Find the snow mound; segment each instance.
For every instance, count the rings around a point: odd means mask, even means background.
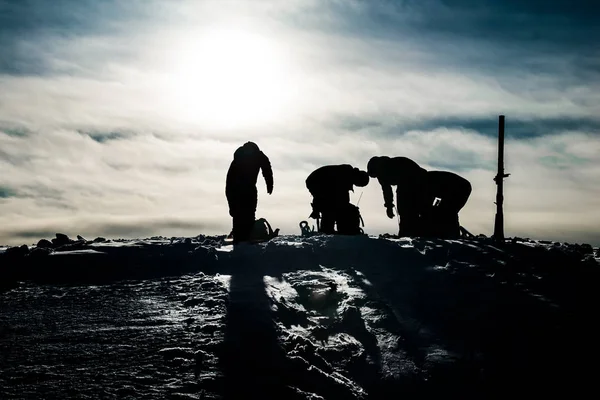
[[[599,355],[595,343],[600,332],[594,321],[597,305],[596,286],[600,275],[598,250],[588,246],[514,238],[500,244],[485,238],[465,240],[433,240],[388,237],[284,236],[256,245],[223,246],[223,237],[200,236],[195,238],[155,238],[140,240],[80,240],[9,249],[0,254],[4,289],[0,311],[5,328],[0,339],[0,352],[9,355],[1,359],[0,396],[10,398],[24,391],[42,398],[44,393],[62,393],[65,397],[127,395],[154,398],[244,398],[251,396],[302,399],[384,399],[403,395],[409,398],[440,396],[456,398],[486,398],[516,393],[540,396],[564,389],[583,394],[593,386],[595,372],[585,366]],[[94,375],[94,382],[67,388],[58,382],[70,373],[66,360],[77,359],[86,373]],[[106,343],[122,356],[112,357],[96,344]],[[26,359],[41,365],[35,372],[21,363]],[[36,318],[52,310],[50,323]],[[44,378],[31,384],[31,373]],[[12,390],[10,382],[19,384],[19,390]]]

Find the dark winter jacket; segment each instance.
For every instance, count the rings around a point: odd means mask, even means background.
[[[427,174],[427,183],[424,201],[426,206],[431,206],[436,198],[440,199],[439,206],[441,209],[453,213],[458,213],[466,203],[472,191],[472,186],[468,180],[454,173],[446,171],[429,171]]]
[[[226,184],[226,191],[227,199],[240,193],[256,191],[256,186],[259,170],[261,170],[269,193],[273,190],[273,174],[269,158],[252,142],[248,142],[243,146],[239,147],[234,154],[234,158],[227,173]]]
[[[394,201],[393,193],[391,185],[397,185],[396,189],[398,196],[413,196],[423,191],[424,184],[427,171],[421,167],[411,159],[404,157],[381,157],[377,178],[382,188],[384,200],[384,206],[388,207],[393,205]]]
[[[331,165],[320,167],[311,173],[306,180],[306,186],[313,196],[326,195],[342,195],[345,193],[347,196],[349,191],[353,190],[354,182],[354,167],[347,164],[340,165]]]

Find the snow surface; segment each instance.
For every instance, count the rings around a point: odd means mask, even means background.
[[[593,364],[599,355],[596,287],[600,275],[598,250],[588,246],[515,239],[499,244],[485,238],[466,240],[432,240],[384,237],[284,236],[258,245],[222,246],[223,237],[200,236],[193,238],[160,238],[95,242],[81,240],[53,248],[5,251],[0,254],[0,398],[156,398],[195,399],[226,398],[345,399],[430,398],[490,398],[530,394],[540,396],[566,389],[571,396],[584,395],[596,383]]]

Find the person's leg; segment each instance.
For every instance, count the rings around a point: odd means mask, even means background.
[[[332,211],[332,215],[337,227],[337,233],[346,235],[351,234],[353,222],[352,221],[353,214],[352,212],[355,207],[350,202],[349,192],[346,190],[341,190],[332,191],[330,197],[330,205]]]
[[[418,213],[414,211],[409,212],[399,213],[400,220],[399,225],[399,236],[411,237],[415,237],[420,235],[420,231],[421,219]]]
[[[233,217],[232,215],[233,222],[233,227],[232,231],[233,241],[235,244],[244,240],[245,233],[245,229],[244,214],[238,210],[233,210]]]
[[[332,198],[330,196],[321,199],[321,216],[320,232],[328,234],[332,234],[336,233],[335,228],[334,229],[337,215],[336,205]]]
[[[320,225],[320,233],[333,234],[335,233],[334,225],[335,227],[335,215],[331,209],[324,209],[321,214],[322,215]]]
[[[422,227],[421,236],[435,238],[455,238],[459,236],[458,215],[450,210],[442,208],[431,207],[423,213],[421,218],[422,222]]]
[[[448,238],[454,239],[460,237],[460,226],[459,222],[458,213],[450,212],[443,215],[442,224],[442,231],[443,237]]]
[[[417,194],[409,192],[404,189],[402,193],[397,192],[397,210],[400,221],[399,224],[399,236],[415,237],[420,235],[420,227],[421,223],[419,201]]]
[[[255,216],[257,204],[257,193],[255,187],[254,190],[247,190],[238,194],[236,213],[234,217],[234,242],[249,241],[255,220]]]
[[[335,202],[333,207],[334,211],[334,217],[336,225],[336,232],[339,234],[348,234],[349,224],[348,217],[348,211],[347,206],[348,208],[349,203],[340,202],[338,197]]]
[[[249,212],[245,212],[239,216],[238,222],[237,237],[234,232],[234,242],[239,242],[248,241],[250,238],[253,226],[255,221],[253,216]]]
[[[227,197],[229,209],[229,213],[232,218],[232,228],[231,235],[233,238],[234,243],[240,235],[239,231],[240,229],[240,223],[241,207],[235,192],[233,193],[228,192]]]
[[[336,216],[334,200],[329,192],[325,191],[321,191],[313,194],[313,205],[315,210],[319,212],[321,216],[319,226],[319,233],[334,234],[335,232],[334,225],[335,227],[335,214]]]

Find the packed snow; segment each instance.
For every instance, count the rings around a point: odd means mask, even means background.
[[[599,331],[596,322],[600,251],[590,246],[511,238],[500,244],[486,237],[456,240],[411,239],[388,236],[282,236],[261,244],[224,246],[224,236],[133,240],[77,239],[57,235],[52,241],[0,250],[0,398],[141,398],[206,399],[229,398],[342,399],[432,398],[485,398],[521,395],[541,396],[564,390],[576,398],[594,388]]]

